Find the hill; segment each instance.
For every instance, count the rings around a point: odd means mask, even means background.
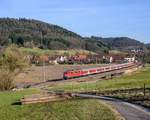
[[[21,44],[19,45],[24,45],[28,47],[32,46],[30,45],[41,47],[47,47],[50,49],[67,49],[68,47],[71,48],[75,47],[76,48],[84,48],[84,41],[81,41],[82,37],[70,31],[56,25],[48,24],[47,23],[35,20],[21,19],[2,18],[0,20],[0,43],[1,45],[5,45],[9,43],[10,41],[13,42]]]
[[[5,46],[11,43],[15,43],[22,47],[27,47],[31,48],[36,47],[47,49],[57,50],[76,49],[81,49],[90,50],[96,52],[103,51],[102,44],[101,46],[99,41],[98,46],[96,41],[94,45],[93,44],[90,40],[86,40],[81,36],[77,34],[66,29],[56,25],[50,24],[40,21],[31,19],[27,19],[23,18],[24,19],[3,18],[0,18],[0,46]],[[96,49],[95,47],[96,45]]]
[[[105,43],[96,39],[91,38],[93,37],[90,38],[86,37],[84,38],[85,42],[85,49],[91,51],[99,53],[101,52],[108,53],[110,49],[110,47]]]
[[[142,43],[137,40],[126,37],[112,37],[106,38],[91,36],[93,37],[83,37],[75,33],[57,25],[50,24],[40,21],[32,19],[28,19],[22,18],[18,19],[10,18],[0,18],[0,47],[9,45],[10,43],[14,43],[19,45],[21,47],[33,48],[33,47],[45,49],[58,50],[78,49],[83,50],[81,49],[100,53],[108,53],[109,50],[128,51],[130,51],[134,49],[137,50],[144,50],[144,51],[150,48],[150,45],[146,45]]]
[[[150,50],[150,43],[148,44],[146,44],[147,49]]]
[[[137,40],[126,37],[116,37],[112,38],[114,37],[106,38],[92,36],[91,38],[95,39],[96,40],[100,41],[104,43],[112,49],[120,50],[121,51],[130,51],[135,49],[136,50],[145,50],[146,48],[145,44]]]

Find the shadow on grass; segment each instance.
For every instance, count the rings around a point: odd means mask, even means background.
[[[10,105],[19,105],[19,106],[23,104],[19,101],[13,103]]]

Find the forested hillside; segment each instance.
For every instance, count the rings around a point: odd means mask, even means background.
[[[145,44],[140,42],[140,41],[126,37],[114,37],[114,38],[112,37],[108,38],[96,37],[92,36],[91,38],[92,38],[96,40],[100,41],[104,43],[109,47],[113,49],[116,49],[122,51],[129,51],[134,49],[139,50],[137,49],[141,50],[145,50],[146,48]]]
[[[148,44],[146,44],[147,49],[149,49],[150,51],[150,43]]]
[[[147,49],[144,44],[136,40],[130,38],[124,37],[111,38],[93,37],[95,36],[89,37],[83,37],[73,32],[59,26],[51,24],[46,23],[41,21],[30,19],[20,18],[22,19],[6,18],[0,18],[0,47],[2,46],[6,46],[12,43],[14,43],[22,47],[26,47],[31,48],[36,47],[44,49],[60,50],[75,49],[82,49],[91,51],[99,53],[103,52],[107,53],[111,49],[116,49],[122,51],[129,51],[132,49]]]
[[[19,19],[2,18],[1,20],[0,18],[0,44],[2,45],[6,45],[11,42],[14,43],[16,43],[26,47],[33,47],[33,46],[46,48],[53,49],[58,49],[77,48],[83,48],[84,50],[84,41],[81,41],[82,37],[74,33],[56,25],[49,24],[39,21],[35,20]]]
[[[103,47],[104,46],[99,44],[101,43],[95,41],[95,42],[94,46],[93,43],[88,40],[86,40],[81,36],[64,28],[60,27],[56,25],[50,24],[40,21],[36,20],[22,19],[2,18],[0,20],[0,44],[1,46],[5,46],[11,43],[15,43],[19,45],[20,46],[33,48],[31,47],[37,47],[47,49],[59,50],[72,49],[83,49],[90,50],[96,52],[101,52],[106,51],[107,49],[107,47]]]

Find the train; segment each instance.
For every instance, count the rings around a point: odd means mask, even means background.
[[[80,77],[96,74],[100,74],[101,73],[113,71],[121,69],[130,67],[134,65],[136,63],[132,62],[130,62],[128,63],[119,64],[115,65],[111,65],[103,67],[99,67],[84,69],[70,70],[65,71],[63,74],[63,79],[67,80],[67,79]]]

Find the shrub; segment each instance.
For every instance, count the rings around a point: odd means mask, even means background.
[[[1,91],[8,90],[12,89],[14,86],[14,85],[13,81],[14,75],[9,73],[9,72],[3,69],[0,69],[0,89]]]
[[[1,55],[0,60],[0,90],[9,90],[13,88],[14,86],[13,81],[16,75],[20,73],[27,65],[27,63],[26,63],[24,58],[25,58],[23,54],[16,46],[12,45],[10,46],[4,50],[3,55]]]

